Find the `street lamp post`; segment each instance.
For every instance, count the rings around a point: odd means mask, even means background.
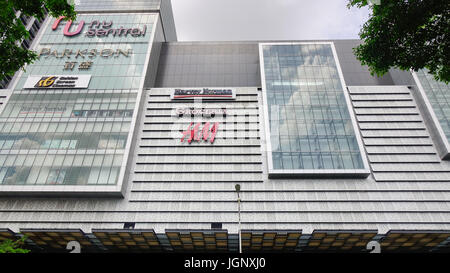
[[[238,213],[238,218],[239,224],[238,228],[239,244],[239,253],[242,253],[242,246],[241,229],[241,222],[240,205],[240,200],[241,202],[240,195],[240,184],[236,184],[235,187],[236,193],[237,191]]]

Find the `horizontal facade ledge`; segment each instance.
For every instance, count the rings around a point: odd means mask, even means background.
[[[258,132],[261,130],[254,128],[256,129],[246,129],[245,126],[238,126],[242,128],[237,129],[233,129],[234,126],[229,126],[231,127],[230,129],[222,128],[220,125],[219,127],[221,132],[241,132],[239,133],[246,132]],[[140,131],[145,132],[177,132],[177,131],[181,133],[189,127],[187,126],[185,128],[181,128],[167,129],[168,130],[162,129],[143,129]],[[233,138],[231,135],[229,138]],[[188,123],[185,124],[188,125],[190,124]],[[178,139],[178,137],[176,138],[173,139]],[[245,123],[241,123],[239,124],[243,124]],[[164,127],[167,128],[167,126]],[[234,123],[229,123],[232,124]],[[253,126],[256,127],[258,126]],[[192,126],[191,129],[192,131]]]
[[[172,111],[181,106],[175,107],[173,106],[169,103],[167,107],[162,107],[158,105],[152,106],[147,105],[145,106],[145,110],[149,111],[153,111],[157,110],[158,111]],[[251,110],[259,109],[259,105],[247,105],[239,107],[235,104],[229,104],[231,105],[227,105],[230,109],[237,110],[244,110],[253,109]],[[208,107],[202,104],[201,107],[203,109],[215,109],[218,108],[214,106]],[[187,108],[192,108],[195,106],[191,103],[186,103],[185,106]]]
[[[145,137],[142,137],[139,139],[144,140],[176,140],[181,141],[181,138],[167,137],[161,137],[157,136],[151,137],[146,135]],[[220,135],[215,138],[216,139],[232,139],[230,140],[237,139],[260,139],[260,137],[252,136],[241,136],[231,137],[225,138],[227,137],[221,137]]]
[[[164,124],[169,123],[173,123],[174,119],[175,118],[182,121],[186,121],[192,119],[199,119],[205,118],[208,120],[215,120],[224,121],[230,117],[236,118],[233,120],[239,121],[243,120],[249,122],[253,121],[254,122],[258,121],[259,119],[258,109],[253,109],[245,110],[247,109],[237,110],[234,109],[230,111],[230,108],[226,108],[229,110],[227,114],[213,113],[214,115],[212,118],[210,114],[197,113],[193,114],[180,114],[172,113],[175,111],[169,110],[160,110],[148,111],[142,116],[146,117],[144,119],[145,122],[158,123],[162,123]]]
[[[243,192],[256,193],[254,192],[275,193],[285,193],[306,192],[306,193],[310,192],[325,193],[329,192],[331,193],[336,192],[345,193],[349,192],[351,193],[355,192],[359,193],[378,192],[394,192],[392,193],[401,192],[434,192],[438,193],[445,192],[450,192],[450,182],[448,190],[442,189],[443,190],[429,189],[372,189],[347,189],[343,190],[333,189],[304,189],[292,190],[288,189],[284,190],[276,190],[278,189],[271,190],[267,190],[262,189],[258,190],[240,190],[241,194]],[[131,192],[152,192],[159,193],[157,192],[170,193],[182,193],[186,192],[195,193],[202,193],[200,192],[212,193],[235,192],[235,189],[215,189],[217,188],[206,189],[202,188],[197,190],[193,189],[155,189],[132,189]]]
[[[389,202],[408,203],[414,202],[415,203],[443,203],[448,202],[448,199],[434,200],[414,200],[412,199],[408,200],[390,199],[392,200],[382,199],[373,199],[369,200],[353,199],[346,200],[338,199],[316,200],[308,199],[306,200],[246,200],[241,202],[244,203],[301,203],[321,203],[323,204],[330,203],[385,203]],[[232,199],[226,200],[219,199],[219,200],[160,200],[155,200],[141,199],[143,200],[136,199],[132,199],[128,202],[145,203],[157,203],[161,202],[168,203],[218,203],[223,202],[232,203],[236,204],[236,200]],[[401,213],[401,210],[396,212]],[[347,213],[353,212],[352,210]],[[416,211],[419,212],[424,212],[422,211]],[[280,211],[277,212],[280,213]]]
[[[369,161],[372,163],[428,163],[435,162],[440,163],[441,161],[437,155],[436,154],[432,155],[426,154],[402,154],[404,155],[398,154],[369,154]]]
[[[232,214],[236,214],[236,209],[218,209],[212,210],[199,209],[195,210],[150,210],[128,211],[116,212],[118,211],[100,211],[88,212],[91,213],[131,213],[135,214],[146,213],[152,213],[156,214],[165,213],[208,213],[212,212],[217,213]],[[421,210],[352,210],[310,210],[309,213],[377,213],[444,213],[449,213],[450,210],[429,210],[425,211]],[[56,213],[54,212],[63,213],[87,213],[84,211],[56,210],[15,210],[17,211],[0,210],[0,212],[13,213]],[[244,210],[240,209],[242,214],[277,214],[281,212],[278,210],[264,210],[250,209]],[[301,210],[283,210],[283,213],[294,213],[298,214],[304,212]]]
[[[357,102],[355,101],[368,102],[387,102],[408,101],[413,101],[412,97],[409,95],[390,95],[386,94],[382,95],[374,95],[370,94],[362,95],[358,95],[352,94],[351,96],[351,100]]]
[[[200,183],[251,183],[262,183],[265,181],[261,180],[254,180],[250,179],[242,180],[184,180],[180,181],[180,180],[176,181],[158,180],[145,180],[135,179],[131,181],[134,183],[146,184],[159,183],[166,183],[175,184],[184,183],[182,184],[188,183],[192,183],[196,185]]]
[[[359,123],[364,123],[369,122],[367,123],[384,122],[423,122],[421,116],[417,115],[405,115],[401,116],[397,115],[383,115],[379,114],[381,115],[359,115],[358,114],[357,119]]]
[[[245,103],[254,103],[255,107],[259,107],[258,104],[258,100],[252,100],[246,99],[242,98],[244,99],[229,100],[221,99],[205,99],[201,100],[202,105],[203,104],[212,104],[210,103],[219,104],[225,104],[230,106],[231,108],[234,105],[238,106],[239,105]],[[176,100],[160,100],[162,101],[150,100],[146,102],[149,104],[147,107],[151,107],[152,104],[160,104],[170,106],[168,105],[175,104],[190,104],[195,103],[195,100],[191,99],[178,99]]]
[[[371,173],[369,169],[353,170],[306,170],[302,171],[298,170],[269,170],[269,175],[268,173],[269,178],[318,178],[330,179],[337,178],[367,178]]]
[[[380,90],[360,90],[356,91],[349,91],[349,92],[352,96],[355,95],[368,95],[366,96],[375,95],[393,95],[406,94],[410,95],[411,93],[410,94],[409,90],[405,91],[397,90],[392,91]]]
[[[384,141],[387,139],[395,141],[395,140],[399,141],[408,140],[413,140],[413,139],[417,140],[419,139],[424,141],[430,139],[429,136],[424,135],[414,136],[415,135],[405,136],[391,135],[387,136],[373,135],[374,134],[366,136],[363,139],[363,141]]]
[[[392,168],[391,169],[383,167],[378,167],[380,168],[373,169],[373,173],[389,173],[404,174],[415,173],[422,174],[426,173],[427,174],[432,175],[435,173],[449,173],[450,176],[450,174],[449,170],[438,169],[434,169],[432,168],[428,170],[413,169],[415,168],[413,167],[409,167],[412,169],[407,169],[404,167],[400,167],[399,169],[395,170],[396,166],[392,166]],[[371,165],[375,165],[379,163],[375,163]],[[425,168],[428,166],[424,166]]]
[[[377,119],[373,119],[367,120],[369,119],[364,119],[364,116],[360,116],[356,119],[358,119],[358,123],[366,125],[372,124],[380,126],[381,124],[392,125],[396,124],[400,125],[423,124],[423,120],[422,122],[418,117],[420,116],[411,116],[415,118],[416,119],[408,119],[404,117],[403,117],[399,119],[392,120],[394,119],[380,119],[382,118]]]
[[[220,122],[220,124],[237,124],[250,124],[256,125],[261,123],[256,119],[252,121],[244,119],[240,120],[232,120],[228,121],[218,120],[217,118],[213,118],[203,119],[201,117],[197,117],[193,119],[190,118],[190,117],[185,119],[181,118],[180,121],[162,122],[164,121],[144,121],[143,123],[144,127],[146,125],[187,125],[196,122],[203,124],[207,123],[208,122],[212,123],[213,122]],[[158,131],[163,131],[162,129],[158,129]],[[255,129],[259,129],[259,127],[255,127]],[[230,128],[233,129],[232,125]]]
[[[433,200],[442,201],[450,201],[450,195],[448,189],[447,191],[421,191],[413,192],[409,191],[403,192],[399,191],[388,194],[382,191],[364,192],[352,191],[354,192],[330,192],[322,191],[282,192],[242,192],[241,199],[243,202],[252,201],[271,202],[296,201],[317,201],[321,202],[336,201],[342,201],[361,202],[366,201],[373,202],[377,201],[384,202],[409,201],[429,201]],[[143,192],[135,193],[129,198],[132,200],[148,200],[155,201],[159,200],[184,201],[236,201],[236,192],[223,191],[215,193],[203,192],[190,192],[185,194],[152,192]]]
[[[262,163],[261,161],[251,162],[245,161],[247,162],[222,162],[224,161],[216,162],[212,161],[204,162],[198,162],[200,161],[194,162],[185,162],[181,161],[175,162],[150,162],[144,161],[146,162],[136,162],[136,165],[205,165],[205,167],[211,167],[211,165],[229,165],[227,164],[236,165],[261,165]]]
[[[414,105],[413,104],[409,105],[388,105],[390,106],[384,105],[361,105],[355,104],[357,105],[353,105],[353,108],[358,109],[397,109],[413,109],[417,111],[417,107]]]
[[[142,170],[140,171],[134,171],[134,173],[138,174],[157,173],[177,174],[182,174],[184,173],[189,174],[193,174],[197,173],[202,174],[211,174],[234,173],[238,174],[241,173],[261,173],[262,175],[262,170],[233,170],[225,171],[227,170],[211,171],[206,170],[204,171],[185,171],[181,170],[179,171],[173,170],[161,171],[151,170],[145,171],[147,170]]]
[[[209,168],[216,166],[221,166],[230,164],[231,166],[238,165],[262,165],[261,160],[257,159],[249,158],[240,156],[239,158],[235,158],[231,161],[225,162],[222,159],[208,158],[212,160],[207,160],[207,158],[196,158],[193,160],[189,158],[189,161],[177,159],[173,159],[169,160],[163,158],[153,157],[139,156],[136,161],[136,165],[169,165],[173,167],[175,165],[191,165],[189,166],[198,165],[203,165]]]
[[[242,221],[241,224],[244,225],[288,225],[292,224],[299,225],[326,225],[330,224],[343,225],[375,225],[379,224],[390,225],[442,225],[446,227],[450,226],[450,222],[446,221],[407,221],[409,220],[401,221],[391,221],[387,220],[373,221],[293,221],[286,219],[287,220],[275,221],[267,221],[263,220],[259,221]],[[150,225],[161,224],[167,226],[173,224],[189,225],[204,224],[209,225],[214,222],[218,222],[229,225],[237,224],[237,221],[233,219],[224,221],[211,218],[212,219],[197,221],[167,221],[163,219],[159,219],[152,221],[141,221],[135,220],[137,224],[152,224]],[[50,220],[46,221],[33,221],[33,225],[37,226],[47,224],[53,225],[58,224],[58,225],[63,224],[77,225],[84,224],[96,224],[100,225],[105,224],[119,224],[123,226],[124,222],[120,220],[116,221],[104,221],[75,220],[67,221]],[[20,220],[15,221],[0,221],[0,224],[4,223],[9,224],[26,224],[30,221]]]
[[[377,183],[373,180],[359,179],[360,180],[348,179],[345,183],[337,182],[331,179],[319,181],[321,183],[313,183],[316,181],[312,179],[293,180],[291,179],[280,180],[269,183],[264,183],[265,187],[261,187],[262,179],[256,183],[247,182],[245,188],[243,186],[240,190],[247,190],[253,192],[335,192],[417,192],[445,192],[450,191],[450,182],[406,182],[384,183]],[[169,191],[182,191],[186,190],[195,192],[204,190],[221,191],[234,191],[234,184],[231,188],[229,184],[223,183],[224,180],[217,182],[202,182],[185,184],[184,182],[172,182],[169,188],[166,182],[154,180],[142,183],[137,183],[133,185],[132,190]]]
[[[48,185],[37,186],[33,185],[0,185],[0,197],[72,197],[86,198],[99,197],[105,197],[122,198],[124,197],[122,192],[120,186],[114,185],[109,186],[87,185],[78,185],[80,186],[73,185],[69,186],[61,185],[60,186]]]
[[[365,142],[364,146],[369,147],[407,147],[433,147],[433,145],[428,143],[416,143],[418,144],[410,143],[401,144],[391,143],[375,144],[369,143],[369,144]]]
[[[215,142],[214,147],[220,148],[229,147],[245,147],[249,148],[260,147],[262,146],[259,144],[239,144],[221,145],[217,145]],[[164,145],[160,144],[162,145],[139,145],[140,148],[159,148],[157,147],[164,148],[169,148],[174,146],[172,145]],[[203,144],[198,144],[194,146],[197,147],[211,147],[211,145],[210,144],[206,144],[202,145]],[[192,146],[197,143],[191,143]]]
[[[416,127],[412,128],[403,128],[399,127],[383,128],[362,128],[366,126],[361,126],[360,130],[363,132],[369,132],[378,131],[382,132],[387,131],[393,131],[391,132],[402,131],[414,132],[421,131],[426,132],[426,128],[425,127],[419,128]],[[429,135],[424,135],[427,136]]]
[[[212,153],[213,151],[209,153],[202,153],[199,151],[194,154],[194,156],[209,156],[207,157],[216,156],[237,156],[235,157],[244,156],[261,156],[261,153],[256,152],[250,153],[252,152],[228,153]],[[153,152],[145,153],[139,153],[136,155],[141,156],[180,156],[187,157],[191,156],[189,154],[181,153],[164,153],[158,152],[157,154],[154,150]],[[192,160],[194,160],[193,157]],[[205,152],[207,151],[202,151]]]
[[[357,116],[363,116],[374,115],[378,117],[381,116],[409,116],[414,115],[418,116],[420,115],[418,109],[413,107],[406,108],[388,107],[354,107],[355,112]]]

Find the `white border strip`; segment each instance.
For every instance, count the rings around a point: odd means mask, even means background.
[[[412,71],[411,72],[411,73],[417,86],[426,108],[431,119],[434,124],[435,128],[440,139],[442,144],[446,150],[441,156],[441,158],[444,158],[450,155],[450,144],[445,134],[430,102],[426,93],[425,89],[424,89],[416,72]]]
[[[141,80],[137,95],[135,106],[135,110],[133,111],[133,115],[130,126],[130,131],[128,135],[127,142],[125,147],[125,151],[123,156],[121,169],[118,177],[117,184],[120,185],[120,189],[123,195],[126,188],[125,186],[127,181],[125,181],[126,177],[125,178],[126,169],[128,161],[134,133],[136,129],[136,124],[139,114],[139,106],[143,95],[143,91],[149,63],[150,61],[150,56],[153,45],[154,40],[157,27],[160,19],[157,13],[150,14],[155,16],[155,21],[152,26],[153,27],[147,50],[145,63],[144,64],[144,70],[142,71]]]

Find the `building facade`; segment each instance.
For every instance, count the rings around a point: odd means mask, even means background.
[[[384,252],[448,252],[450,248],[450,214],[449,109],[450,95],[448,85],[435,82],[425,71],[412,72],[393,70],[381,78],[372,76],[356,59],[352,52],[359,40],[216,42],[177,42],[170,1],[79,1],[77,22],[47,17],[33,47],[41,57],[16,77],[0,108],[0,240],[27,235],[27,247],[38,252],[66,251],[67,242],[78,241],[83,252],[156,251],[170,252],[189,251],[237,252],[241,243],[244,252],[276,251],[299,252],[369,252],[368,243],[375,240]]]

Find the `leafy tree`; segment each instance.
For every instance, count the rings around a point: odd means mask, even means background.
[[[73,5],[68,4],[67,0],[0,0],[0,61],[0,81],[4,79],[7,75],[11,76],[26,64],[30,64],[37,58],[37,54],[30,50],[25,49],[20,46],[21,41],[27,39],[30,35],[23,23],[16,15],[18,11],[27,16],[32,16],[39,19],[43,19],[45,12],[44,7],[48,10],[49,14],[54,17],[65,16],[69,19],[76,20],[76,14]]]
[[[355,6],[359,8],[369,5],[371,10],[371,15],[369,19],[363,26],[359,34],[364,43],[354,49],[355,54],[362,64],[368,66],[371,73],[380,76],[386,73],[391,68],[398,68],[404,70],[412,69],[415,71],[425,68],[438,80],[448,83],[450,79],[450,0],[383,0],[379,1],[357,0],[349,0],[347,7],[350,8]]]
[[[23,236],[23,237],[15,241],[8,239],[0,243],[0,253],[28,253],[31,251],[30,250],[19,248],[25,243],[26,237],[27,236]]]

